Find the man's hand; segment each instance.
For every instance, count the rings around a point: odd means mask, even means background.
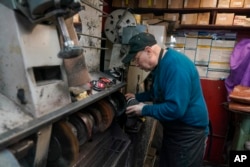
[[[135,98],[135,94],[131,93],[127,93],[126,95],[125,93],[126,100],[130,99],[131,98]]]
[[[138,103],[140,104],[130,106],[126,108],[126,112],[125,113],[129,116],[141,116],[142,108],[147,104],[142,103]]]

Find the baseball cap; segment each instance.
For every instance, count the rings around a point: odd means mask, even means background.
[[[155,38],[152,34],[144,32],[142,32],[135,35],[130,39],[128,43],[130,46],[130,48],[128,54],[123,58],[122,62],[125,64],[129,63],[134,57],[137,53],[138,52],[144,50],[145,47],[147,46],[151,46],[157,43],[156,39]]]

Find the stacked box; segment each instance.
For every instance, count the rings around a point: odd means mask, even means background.
[[[156,8],[161,9],[159,8],[163,9],[167,8],[167,1],[165,0],[139,0],[139,8]]]
[[[168,0],[168,8],[171,9],[177,9],[175,8],[179,9],[183,8],[183,0]]]
[[[244,26],[246,21],[247,16],[246,18],[246,16],[236,15],[235,15],[233,23],[233,25]]]
[[[234,48],[235,42],[235,40],[213,40],[212,43],[211,51],[210,55],[209,68],[212,69],[229,70],[230,68],[230,57]]]
[[[138,7],[137,4],[138,4],[138,0],[112,0],[112,7],[122,7],[137,8]]]
[[[198,39],[197,48],[195,60],[196,64],[204,65],[208,65],[209,61],[210,52],[211,48],[211,45],[212,39],[204,38],[200,38]]]
[[[244,2],[244,6],[242,7],[246,8],[250,8],[250,0],[245,0]]]
[[[211,12],[208,12],[204,13],[198,13],[197,25],[209,25],[210,13]]]
[[[234,14],[235,13],[217,13],[216,18],[216,23],[214,24],[219,25],[231,25],[233,24]]]
[[[184,0],[184,8],[199,8],[200,6],[200,0]]]
[[[230,4],[230,0],[218,0],[218,3],[217,8],[229,8]]]
[[[217,0],[208,0],[210,1],[206,0],[201,0],[200,3],[200,8],[215,8],[217,5]]]
[[[230,3],[230,8],[242,8],[244,4],[244,0],[231,0]]]
[[[192,24],[196,24],[197,23],[198,15],[197,13],[191,13],[189,14],[182,14],[181,23],[183,25]]]
[[[166,20],[174,21],[178,21],[179,19],[179,13],[164,13],[163,19]]]

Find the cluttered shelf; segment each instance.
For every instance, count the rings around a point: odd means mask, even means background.
[[[124,9],[128,9],[130,12],[140,14],[154,12],[155,14],[172,13],[187,13],[204,12],[223,12],[227,13],[232,12],[239,14],[245,14],[249,13],[249,10],[250,8],[122,8]],[[118,9],[123,9],[120,7],[113,7],[113,10]]]
[[[193,25],[189,24],[191,25],[179,25],[178,29],[201,29],[206,30],[204,29],[211,30],[223,30],[221,29],[225,30],[229,29],[232,30],[249,30],[250,28],[250,27],[244,26],[240,26],[234,25],[230,26],[224,25],[199,25],[191,24]]]

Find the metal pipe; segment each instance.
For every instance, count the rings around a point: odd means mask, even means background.
[[[87,34],[77,32],[78,35],[89,36],[90,37],[97,38],[102,40],[106,40],[106,38],[104,38],[100,37]]]

